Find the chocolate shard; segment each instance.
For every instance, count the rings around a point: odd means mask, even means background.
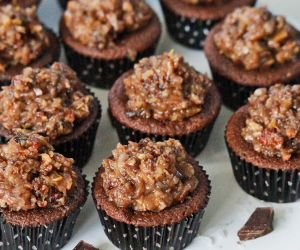
[[[273,222],[274,212],[273,208],[269,207],[264,207],[266,208],[257,208],[250,217],[244,226],[239,230],[238,235],[240,240],[243,241],[254,239],[258,238],[267,234],[273,231]]]
[[[73,250],[98,250],[100,249],[96,248],[89,244],[83,241],[80,241],[75,247]]]

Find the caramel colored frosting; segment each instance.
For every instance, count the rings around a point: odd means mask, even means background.
[[[74,71],[65,65],[59,63],[55,63],[49,68],[42,68],[38,69],[30,68],[25,68],[22,74],[14,77],[11,85],[4,87],[0,94],[0,124],[7,130],[12,132],[16,129],[24,129],[32,131],[48,137],[52,140],[64,135],[72,133],[74,126],[79,122],[86,118],[90,113],[90,108],[93,97],[84,93],[79,85],[79,81]]]
[[[280,16],[274,16],[264,8],[259,8],[243,7],[237,9],[232,13],[227,16],[221,28],[214,36],[214,40],[219,52],[237,64],[241,64],[246,70],[252,70],[279,65],[292,61],[299,57],[300,49],[300,43],[298,34],[291,25],[289,25],[284,17]]]
[[[116,206],[124,208],[130,208],[139,211],[152,211],[157,212],[182,202],[195,190],[198,184],[198,180],[194,174],[194,168],[190,158],[179,141],[172,139],[162,142],[154,142],[147,138],[142,140],[138,143],[131,142],[127,145],[118,144],[117,148],[112,153],[112,157],[104,160],[102,164],[104,171],[102,175],[104,189],[110,201],[114,202]]]
[[[257,89],[254,94],[250,96],[248,106],[248,117],[245,126],[242,131],[242,135],[245,140],[253,145],[254,150],[268,157],[279,157],[284,160],[288,160],[295,154],[299,153],[300,145],[300,85],[285,85],[277,84],[268,89],[264,88]]]
[[[35,6],[25,8],[15,5],[11,5],[0,5],[0,73],[5,72],[8,67],[18,65],[26,66],[39,57],[47,46],[49,46],[49,41],[45,30],[42,25],[38,20]]]
[[[36,134],[19,134],[14,137],[6,144],[0,145],[0,207],[15,211],[39,208],[60,207],[67,203],[68,196],[68,191],[75,185],[76,173],[72,170],[73,160],[57,153],[53,152],[53,148],[44,137]]]
[[[127,115],[140,117],[148,119],[152,118],[159,121],[179,121],[190,117],[200,112],[203,108],[206,94],[211,82],[206,76],[199,73],[193,68],[183,61],[183,57],[173,52],[163,54],[143,59],[134,66],[134,71],[131,75],[124,79],[124,87],[128,98],[127,107],[128,110]]]

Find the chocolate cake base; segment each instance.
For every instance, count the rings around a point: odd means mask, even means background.
[[[87,89],[83,90],[89,94],[94,96],[94,98],[92,104],[91,111],[90,115],[83,121],[76,125],[75,126],[73,131],[71,134],[60,137],[55,140],[50,142],[54,147],[56,152],[60,153],[66,157],[73,158],[77,167],[83,168],[89,159],[92,153],[97,132],[97,131],[101,116],[101,108],[99,100],[95,97],[93,93]],[[7,131],[4,127],[0,125],[0,143],[4,143],[10,139],[13,135],[11,132]]]
[[[238,7],[249,5],[254,6],[257,0],[248,0],[244,1],[238,0],[232,0],[231,2],[220,5],[211,5],[213,6],[205,5],[193,5],[185,3],[181,0],[160,0],[160,1],[165,18],[168,32],[173,39],[181,44],[191,48],[198,49],[203,49],[203,43],[212,28],[218,23],[229,13]]]
[[[207,143],[216,119],[220,111],[221,105],[220,97],[216,87],[213,84],[208,92],[203,109],[200,113],[190,118],[183,121],[169,122],[162,122],[151,119],[147,119],[136,117],[129,117],[126,115],[127,99],[123,85],[123,79],[133,72],[129,71],[119,78],[109,93],[109,112],[113,127],[115,127],[117,131],[119,139],[122,144],[126,144],[130,141],[138,142],[143,138],[148,137],[156,141],[161,141],[170,138],[174,138],[180,141],[190,155],[195,156],[201,152]]]
[[[154,54],[156,48],[161,34],[161,26],[158,17],[153,13],[154,16],[149,24],[137,31],[123,37],[121,42],[113,48],[108,48],[104,50],[100,50],[93,48],[87,48],[74,39],[64,23],[63,17],[61,20],[60,25],[60,31],[67,59],[69,64],[77,73],[79,78],[86,84],[102,88],[110,88],[117,78],[123,73],[132,68],[134,64],[144,57],[147,57]],[[135,50],[137,54],[134,60],[128,59],[128,49]]]
[[[19,65],[9,67],[5,72],[0,74],[0,86],[2,86],[9,85],[12,79],[15,75],[21,74],[24,68],[26,67],[30,67],[37,68],[50,66],[53,62],[58,61],[60,56],[60,44],[59,40],[53,31],[49,29],[45,29],[47,30],[47,34],[49,38],[49,47],[45,49],[45,50],[41,56],[32,62],[28,65],[27,66]]]
[[[182,203],[159,212],[142,212],[119,208],[109,201],[102,186],[102,181],[101,177],[102,167],[97,173],[93,184],[92,193],[101,222],[107,236],[112,242],[116,246],[121,249],[151,249],[155,250],[162,249],[169,249],[180,250],[188,246],[197,235],[204,212],[207,205],[210,193],[210,182],[205,171],[194,162],[195,173],[199,181],[198,187],[191,195],[189,199]]]
[[[300,198],[300,157],[298,156],[293,158],[288,161],[284,161],[280,158],[274,157],[266,157],[254,150],[251,144],[246,142],[241,135],[241,131],[245,123],[247,115],[247,106],[244,106],[237,111],[236,111],[229,121],[227,125],[225,136],[227,146],[235,178],[238,183],[244,191],[253,196],[262,200],[267,201],[281,203],[293,202]]]
[[[237,65],[220,53],[214,42],[214,36],[220,29],[222,24],[219,24],[211,31],[205,42],[205,53],[210,65],[211,70],[214,81],[219,89],[222,96],[223,102],[226,106],[234,110],[235,110],[247,103],[248,98],[257,88],[264,87],[269,87],[274,84],[278,83],[297,84],[300,80],[300,58],[295,61],[271,68],[254,70],[248,71],[240,65]],[[300,40],[300,33],[299,38]]]
[[[81,175],[77,169],[76,171],[79,175],[77,182],[78,187],[73,192],[70,196],[68,203],[64,207],[54,208],[37,209],[26,211],[22,211],[14,212],[2,209],[0,219],[0,241],[1,249],[6,250],[13,250],[26,249],[41,250],[60,249],[68,242],[71,237],[74,226],[78,215],[87,198],[87,184],[85,180]]]

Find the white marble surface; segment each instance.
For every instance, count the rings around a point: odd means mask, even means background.
[[[187,249],[192,250],[204,249],[209,250],[225,249],[230,250],[263,250],[267,249],[278,250],[300,250],[300,237],[299,233],[300,213],[300,201],[292,204],[282,204],[266,203],[249,196],[240,189],[234,179],[225,146],[223,136],[224,126],[232,112],[223,107],[207,147],[197,158],[207,171],[212,181],[212,195],[203,221],[198,236]],[[105,235],[93,203],[90,197],[79,217],[71,241],[62,249],[71,250],[80,240],[84,240],[103,250],[111,250],[116,249],[109,241]],[[92,89],[100,99],[104,113],[101,120],[93,155],[83,171],[91,181],[103,158],[109,155],[111,150],[118,142],[116,132],[111,128],[106,111],[107,107],[107,91]],[[274,232],[262,238],[244,243],[239,242],[237,232],[254,209],[259,206],[272,206],[275,210]],[[164,30],[158,52],[174,49],[183,54],[188,62],[203,72],[209,72],[208,64],[202,52],[185,48],[175,43],[169,38]],[[293,24],[300,28],[300,0],[260,0],[258,5],[267,5],[273,12],[287,16]],[[43,0],[39,13],[41,20],[56,31],[58,30],[58,22],[61,12],[55,0]],[[157,12],[161,15],[161,10],[157,0],[148,0]]]

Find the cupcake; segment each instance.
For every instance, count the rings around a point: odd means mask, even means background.
[[[78,79],[75,73],[68,67],[60,63],[55,63],[49,68],[42,68],[38,69],[30,68],[25,68],[21,74],[14,77],[11,85],[3,87],[3,89],[0,93],[0,136],[2,141],[6,141],[14,135],[18,129],[25,129],[42,135],[48,137],[50,142],[58,152],[75,160],[77,166],[83,167],[91,155],[93,147],[101,113],[100,105],[98,100]]]
[[[206,144],[215,121],[219,113],[221,105],[221,99],[217,90],[213,83],[204,75],[198,72],[192,67],[185,63],[183,57],[171,51],[172,52],[160,55],[142,59],[134,67],[134,69],[122,75],[116,82],[109,93],[109,110],[113,126],[116,128],[121,143],[126,144],[129,140],[138,142],[142,138],[149,137],[153,140],[158,141],[164,140],[170,138],[176,138],[181,142],[190,155],[195,156],[200,153]]]
[[[226,129],[226,140],[235,178],[240,186],[248,193],[262,200],[276,202],[292,202],[300,198],[300,158],[299,154],[300,142],[299,138],[300,132],[300,85],[287,85],[277,84],[268,88],[258,88],[249,98],[248,104],[242,107],[232,115],[228,123]]]
[[[128,145],[118,145],[116,149],[112,151],[112,156],[104,160],[94,180],[92,191],[92,195],[107,237],[120,249],[174,249],[178,250],[188,246],[197,234],[210,194],[210,182],[206,173],[186,152],[180,142],[172,139],[162,142],[153,142],[149,138],[141,140],[138,144],[130,141]]]
[[[84,179],[77,168],[73,166],[73,160],[55,152],[51,146],[44,137],[36,134],[19,134],[14,137],[6,144],[0,145],[0,209],[1,213],[0,218],[0,233],[1,249],[5,250],[18,249],[60,249],[69,241],[78,215],[87,198],[86,184]]]
[[[210,33],[205,43],[205,53],[210,65],[213,77],[222,95],[224,104],[234,110],[245,104],[247,99],[256,88],[261,87],[269,87],[277,83],[284,83],[299,82],[300,78],[300,33],[286,21],[284,17],[280,16],[274,16],[264,8],[256,8],[244,7],[236,10],[227,17],[222,24],[217,25]]]
[[[164,13],[168,32],[173,39],[185,46],[197,49],[202,49],[203,45],[203,42],[211,29],[218,23],[228,14],[236,8],[249,5],[254,5],[257,0],[160,0],[161,5]]]
[[[9,5],[0,5],[0,86],[10,84],[12,78],[16,75],[21,73],[26,66],[35,67],[43,67],[48,65],[57,60],[60,54],[60,47],[58,39],[52,31],[44,27],[39,21],[37,15],[35,6],[29,7],[23,7],[7,4]]]
[[[98,87],[109,88],[120,75],[132,67],[134,63],[142,57],[153,55],[161,33],[161,27],[157,16],[151,8],[142,0],[117,0],[113,1],[107,0],[92,0],[88,1],[84,0],[73,0],[68,2],[67,8],[63,15],[60,25],[60,31],[69,64],[77,72],[80,79],[85,83]]]

